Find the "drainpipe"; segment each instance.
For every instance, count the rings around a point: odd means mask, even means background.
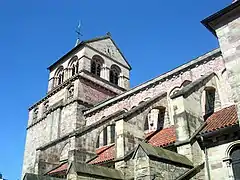
[[[207,170],[207,174],[208,180],[211,180],[210,173],[209,163],[208,158],[208,152],[206,147],[205,147],[203,138],[201,135],[201,140],[204,146],[204,147],[205,161]]]

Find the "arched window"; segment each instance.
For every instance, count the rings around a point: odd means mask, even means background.
[[[60,67],[59,67],[55,74],[55,78],[56,82],[55,85],[59,85],[63,83],[64,79],[64,71],[62,66]]]
[[[232,168],[234,179],[238,180],[239,178],[240,180],[240,146],[235,146],[232,150],[230,154],[231,162],[232,164]]]
[[[163,129],[165,118],[166,112],[165,107],[158,107],[160,108],[155,108],[150,111],[147,116],[146,119],[144,126],[144,130],[147,131],[147,130],[149,131],[153,131]]]
[[[35,108],[33,111],[33,122],[37,122],[36,121],[38,117],[38,112],[39,112],[38,108]]]
[[[59,73],[58,78],[58,85],[62,84],[64,79],[64,72],[60,72],[62,73]]]
[[[69,72],[71,76],[73,76],[78,73],[78,67],[79,65],[78,58],[79,57],[76,56],[72,57],[69,63],[68,67],[70,71],[71,72]]]
[[[204,119],[206,119],[211,115],[214,113],[215,105],[215,98],[216,92],[215,88],[211,87],[207,87],[205,90],[205,96],[204,111]]]
[[[100,56],[96,55],[94,55],[91,62],[91,73],[92,73],[100,77],[101,73],[102,66],[104,61],[103,60]]]
[[[96,147],[99,148],[99,147],[108,145],[115,142],[115,125],[110,125],[108,126],[103,129],[98,137],[96,144]]]
[[[114,84],[118,85],[119,78],[120,72],[121,74],[121,69],[117,66],[116,65],[112,65],[112,67],[111,67],[109,76],[110,78],[110,82]]]

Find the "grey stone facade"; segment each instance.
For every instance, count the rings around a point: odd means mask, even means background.
[[[237,105],[236,110],[239,118],[240,98],[239,86],[240,80],[240,30],[240,1],[236,2],[212,16],[202,21],[205,26],[218,38],[220,47],[160,76],[130,90],[129,72],[131,68],[123,54],[109,35],[79,43],[79,44],[48,68],[50,72],[49,76],[48,89],[47,95],[29,108],[29,116],[22,174],[31,173],[45,178],[49,176],[49,172],[64,162],[68,163],[68,168],[64,170],[65,176],[60,178],[73,180],[80,179],[191,179],[234,179],[231,161],[231,152],[234,147],[238,146],[240,137],[239,125],[237,123],[215,129],[209,133],[200,133],[207,125],[209,119],[214,113],[232,105]],[[161,145],[168,151],[159,149],[154,144],[142,145],[147,139],[148,134],[154,132],[152,136],[170,127],[175,127],[174,143]],[[88,164],[94,159],[100,155],[95,151],[113,144],[115,148],[111,160],[101,162],[101,166]],[[209,115],[209,103],[215,105]],[[171,158],[182,158],[183,162],[178,162]],[[28,174],[26,178],[35,177]],[[209,92],[215,95],[210,98]],[[156,151],[162,153],[156,155]],[[166,136],[162,141],[167,140]]]

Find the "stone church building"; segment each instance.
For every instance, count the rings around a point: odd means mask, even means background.
[[[121,51],[113,40],[110,34],[102,37],[80,42],[71,50],[48,68],[49,72],[48,91],[45,96],[29,108],[29,114],[22,175],[24,180],[64,180],[96,179],[131,180],[183,180],[187,179],[214,180],[240,179],[240,130],[239,126],[240,108],[240,1],[235,1],[227,7],[203,20],[202,24],[217,38],[220,47],[186,63],[170,71],[131,89],[129,74],[131,67]]]

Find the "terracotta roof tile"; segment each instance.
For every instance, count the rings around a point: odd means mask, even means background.
[[[227,107],[220,110],[212,114],[206,121],[207,124],[204,128],[200,133],[201,134],[210,132],[223,128],[237,124],[238,124],[238,119],[236,106],[234,105]]]
[[[59,174],[59,173],[64,174],[66,173],[68,167],[68,163],[66,162],[64,163],[63,163],[49,172],[47,173],[48,175]]]
[[[165,128],[159,131],[154,134],[152,134],[148,135],[149,139],[147,142],[153,146],[162,147],[169,145],[175,142],[176,142],[176,131],[174,126],[172,126],[168,128]],[[152,136],[152,137],[149,136],[153,135]]]
[[[110,161],[114,159],[115,157],[115,144],[113,144],[111,145],[102,147],[96,150],[97,156],[97,157],[89,162],[87,163],[92,164],[99,164],[101,163]]]

